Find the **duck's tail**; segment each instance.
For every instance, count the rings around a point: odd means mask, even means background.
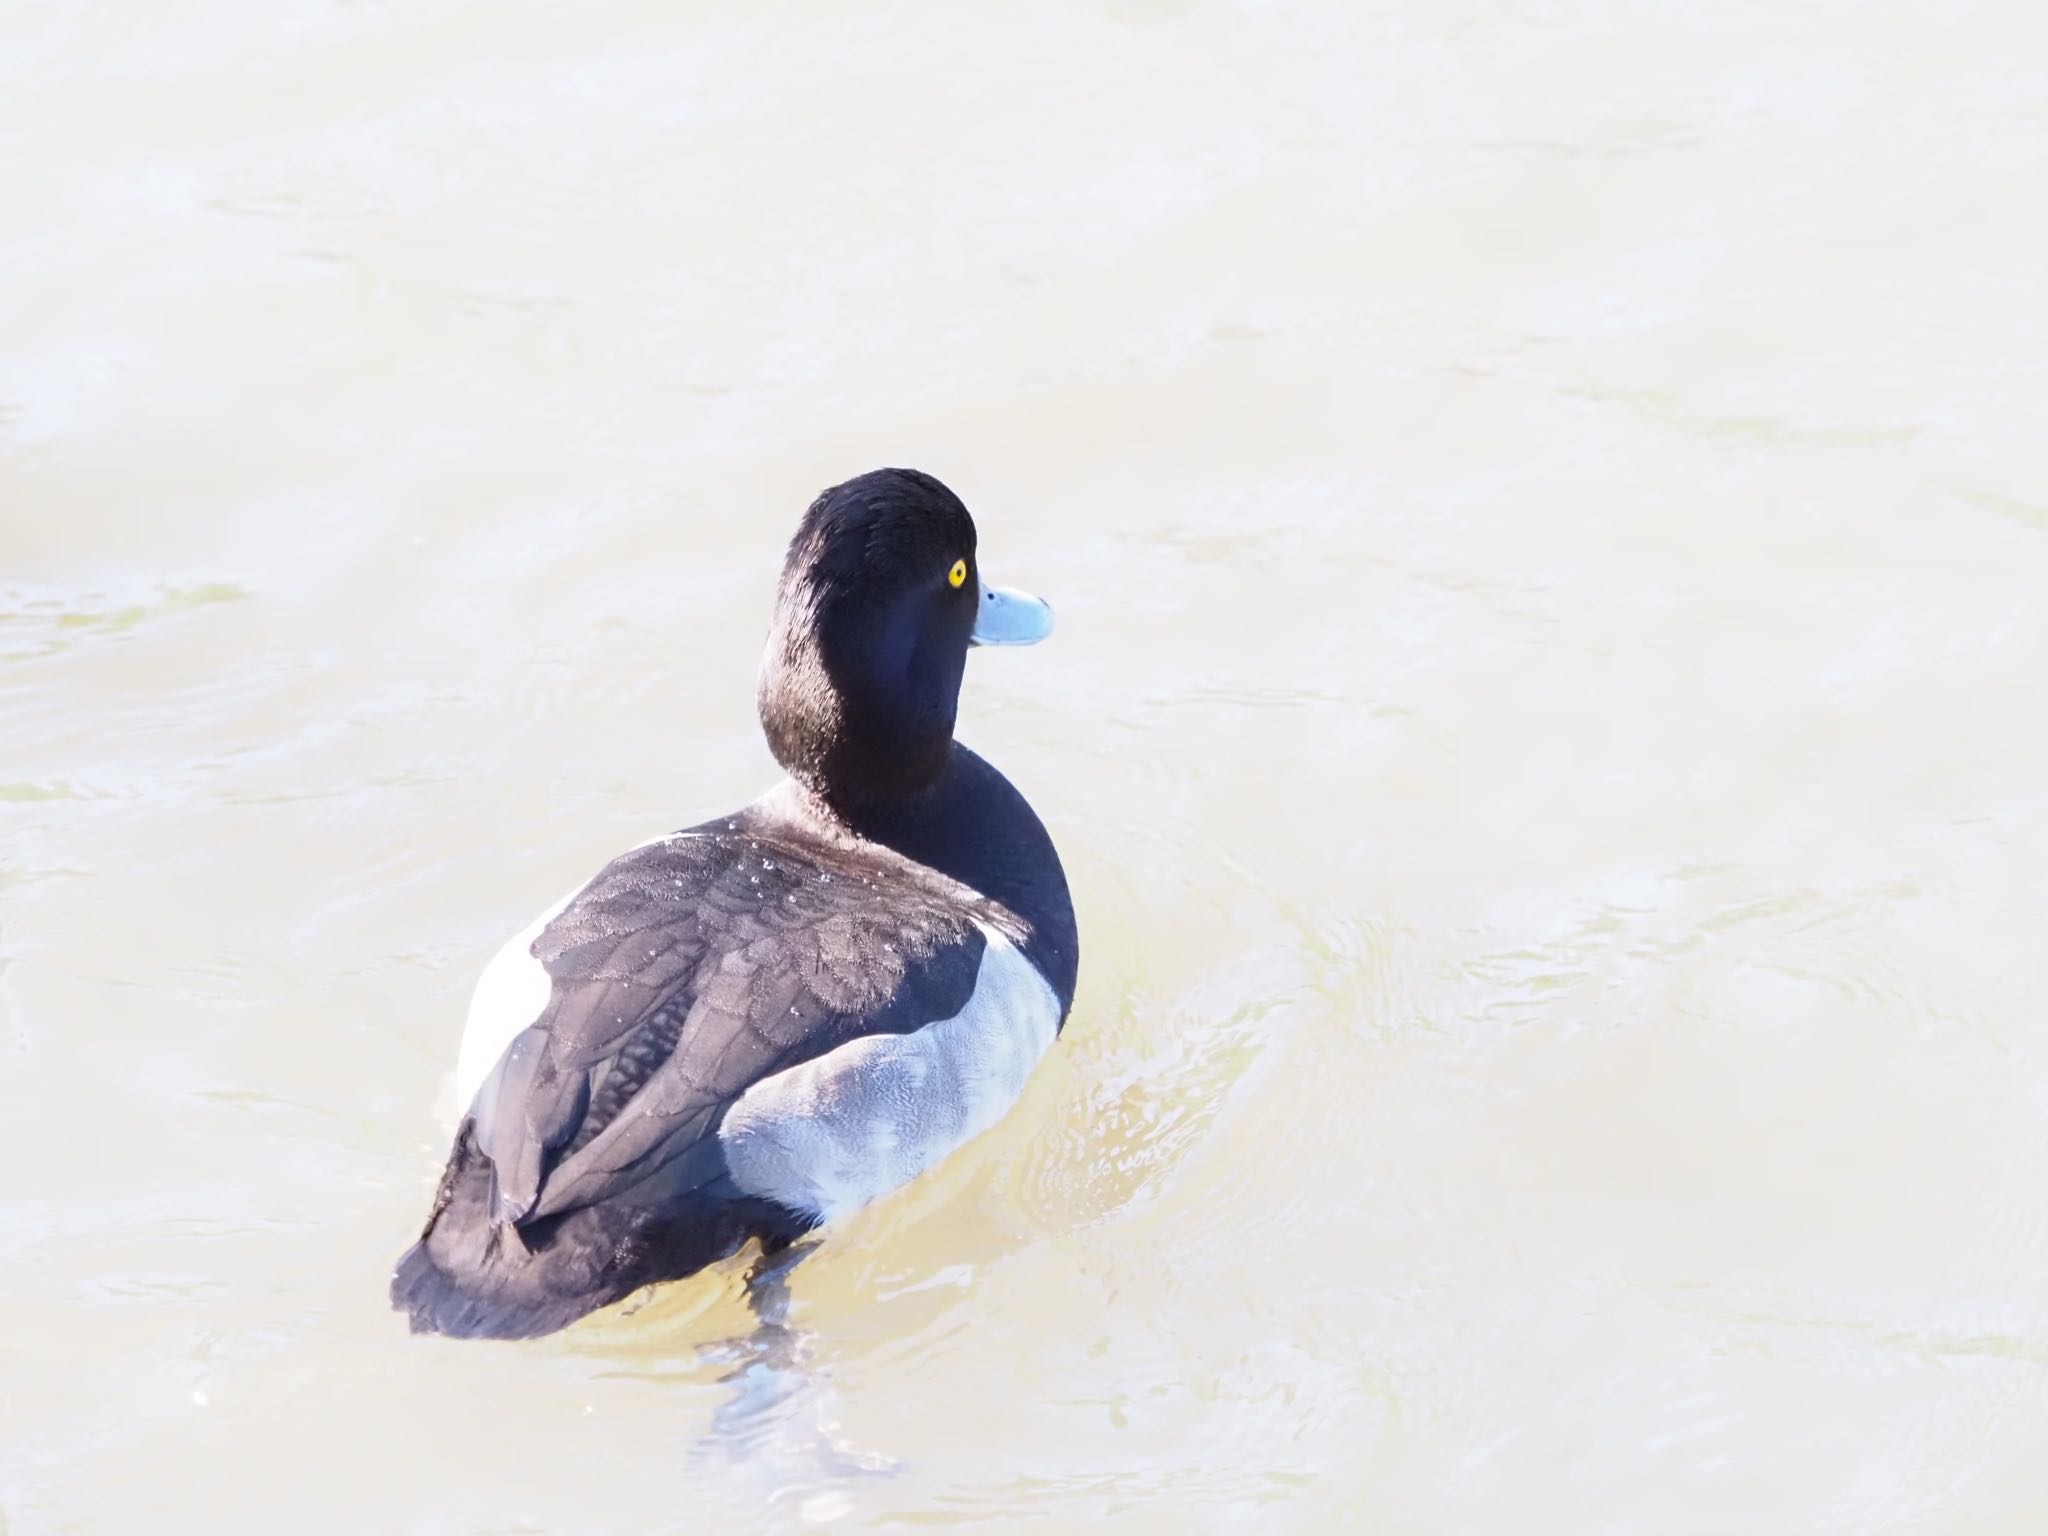
[[[656,1275],[645,1272],[644,1214],[621,1208],[589,1207],[521,1229],[491,1216],[492,1169],[466,1122],[457,1138],[422,1237],[399,1260],[389,1288],[393,1307],[408,1314],[412,1330],[461,1337],[516,1339],[548,1334],[626,1295]]]

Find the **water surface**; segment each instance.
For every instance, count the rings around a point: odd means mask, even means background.
[[[0,1530],[27,1533],[942,1530],[1705,1532],[2034,1531],[2048,1496],[2048,1061],[2039,927],[2048,845],[2048,491],[2040,419],[2048,388],[2048,24],[2016,5],[1085,3],[1034,7],[252,4],[15,9],[0,24],[0,1145]],[[785,1333],[756,1338],[732,1267],[530,1347],[410,1339],[382,1296],[438,1172],[466,990],[499,941],[619,847],[738,804],[772,776],[750,706],[780,546],[817,487],[882,462],[937,471],[978,511],[988,570],[1058,604],[1052,644],[972,660],[961,732],[1032,796],[1067,855],[1083,926],[1083,984],[1068,1034],[1009,1122],[921,1183],[859,1215],[792,1276]]]

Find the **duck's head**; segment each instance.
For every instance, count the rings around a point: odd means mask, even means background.
[[[789,774],[843,814],[915,794],[935,781],[947,763],[967,650],[973,645],[1033,644],[1051,630],[1051,608],[1029,594],[988,585],[980,571],[974,522],[959,498],[932,476],[913,470],[883,468],[826,490],[811,504],[787,552],[758,691],[760,716],[772,752]]]

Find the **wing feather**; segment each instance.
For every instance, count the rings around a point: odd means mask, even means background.
[[[984,939],[970,916],[980,898],[914,864],[875,869],[871,853],[857,866],[836,848],[718,824],[649,844],[614,861],[544,926],[531,947],[552,982],[547,1010],[510,1045],[477,1097],[476,1145],[493,1166],[496,1219],[525,1224],[615,1198],[659,1206],[725,1175],[714,1131],[726,1107],[751,1084],[866,1035],[907,1032],[960,1011],[972,989]]]

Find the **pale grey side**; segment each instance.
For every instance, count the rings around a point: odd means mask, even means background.
[[[829,1221],[913,1180],[963,1143],[994,1125],[1016,1102],[1036,1065],[1058,1032],[1059,1002],[1043,976],[1007,938],[983,926],[986,944],[972,994],[960,1013],[907,1034],[868,1036],[755,1084],[737,1099],[718,1132],[733,1179],[743,1191]]]

